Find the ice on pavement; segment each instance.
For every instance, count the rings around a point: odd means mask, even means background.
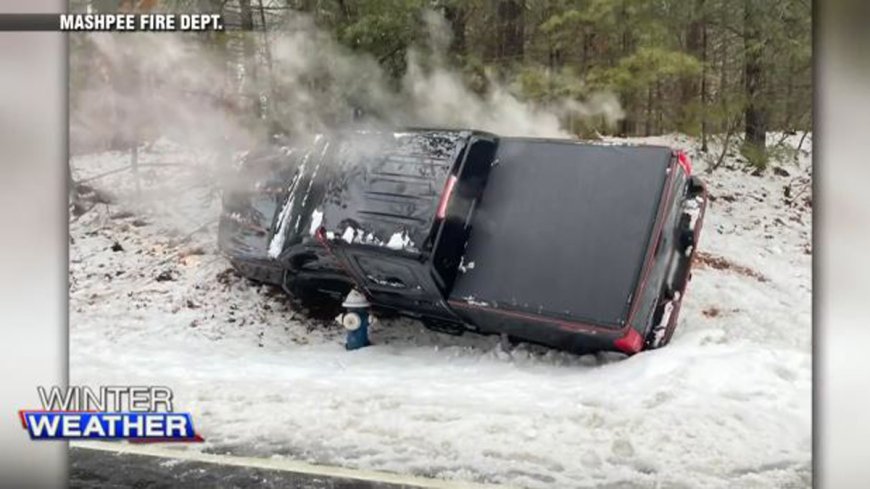
[[[810,153],[801,153],[798,164],[778,163],[793,176],[752,176],[731,156],[713,174],[707,174],[695,140],[673,135],[632,141],[670,144],[687,150],[712,195],[698,250],[711,258],[696,265],[673,341],[668,347],[626,359],[618,354],[577,356],[522,344],[505,353],[496,337],[433,334],[411,320],[382,320],[372,328],[372,347],[353,352],[344,351],[341,325],[306,318],[273,289],[252,285],[232,272],[215,247],[215,224],[219,203],[209,199],[199,171],[160,166],[143,174],[143,195],[135,201],[129,173],[91,181],[119,197],[121,204],[99,205],[70,221],[70,383],[75,384],[158,384],[174,388],[176,409],[191,412],[205,442],[184,449],[269,457],[284,457],[346,466],[533,487],[768,487],[811,485],[811,210],[783,203],[783,187],[810,169]],[[126,164],[127,154],[107,152],[73,158],[73,176],[83,179]],[[141,161],[207,161],[206,155],[165,142],[141,150]]]

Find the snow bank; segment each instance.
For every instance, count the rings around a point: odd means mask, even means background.
[[[712,198],[699,248],[706,258],[695,270],[672,345],[627,359],[617,354],[576,356],[523,344],[505,353],[495,337],[437,335],[408,320],[383,320],[372,330],[373,347],[350,353],[344,350],[341,326],[311,319],[291,308],[278,291],[251,285],[231,271],[214,244],[217,203],[201,182],[201,171],[189,167],[149,169],[141,197],[134,202],[128,173],[91,181],[117,195],[123,204],[98,205],[70,222],[70,383],[154,383],[174,387],[178,408],[191,410],[207,443],[184,449],[302,460],[459,479],[468,479],[533,487],[755,487],[810,486],[811,473],[811,211],[802,205],[786,205],[783,190],[795,177],[810,171],[810,153],[802,153],[796,163],[775,163],[788,174],[751,175],[731,156],[712,174],[705,173],[708,162],[689,138],[675,135],[634,141],[670,144],[688,150],[697,172],[707,179]],[[74,175],[80,179],[126,163],[124,154],[106,153],[73,159]],[[209,161],[207,157],[167,144],[142,153],[143,160]]]

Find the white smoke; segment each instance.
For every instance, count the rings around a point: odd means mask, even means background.
[[[241,148],[252,145],[273,129],[265,121],[273,118],[281,129],[295,135],[322,132],[347,124],[355,111],[363,113],[364,124],[394,126],[459,127],[485,130],[508,136],[573,137],[561,124],[570,116],[576,119],[601,118],[611,124],[622,116],[618,101],[612,94],[595,94],[585,101],[566,99],[542,107],[521,98],[509,86],[488,78],[488,89],[481,95],[470,89],[460,73],[447,62],[445,54],[450,41],[450,30],[441,15],[426,10],[423,16],[428,42],[408,50],[404,77],[396,83],[371,56],[350,51],[302,15],[291,17],[279,31],[245,33],[256,48],[256,60],[239,56],[245,42],[239,32],[218,42],[189,34],[109,33],[81,34],[89,48],[73,52],[72,78],[85,80],[72,87],[71,143],[74,148],[112,139],[147,141],[162,136],[197,146]]]
[[[603,93],[594,94],[589,103],[571,99],[564,99],[543,108],[522,100],[507,87],[490,78],[488,91],[481,96],[471,90],[457,71],[448,67],[444,55],[451,40],[451,31],[443,16],[431,11],[426,11],[423,16],[429,40],[428,64],[418,50],[411,50],[408,55],[406,74],[403,81],[404,92],[410,97],[414,118],[426,125],[468,127],[490,131],[505,136],[573,137],[563,127],[561,121],[571,115],[581,118],[603,116],[610,125],[623,116],[619,103],[615,96]]]

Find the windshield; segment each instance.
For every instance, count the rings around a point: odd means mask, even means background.
[[[468,237],[471,231],[472,217],[484,190],[497,147],[497,139],[481,136],[474,136],[458,168],[458,178],[449,200],[445,219],[438,224],[436,246],[433,255],[433,265],[436,275],[436,280],[445,292],[451,288],[460,266]]]

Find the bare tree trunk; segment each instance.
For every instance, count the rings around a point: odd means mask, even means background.
[[[711,166],[707,167],[707,172],[710,173],[716,169],[723,163],[726,156],[733,136],[739,126],[739,119],[733,124],[727,123],[727,131],[725,136],[723,140],[722,148],[719,156],[716,162]]]
[[[745,147],[750,150],[748,154],[755,158],[763,158],[765,153],[766,133],[766,115],[762,98],[764,72],[762,54],[763,49],[758,17],[761,13],[756,9],[755,0],[744,0],[744,48],[745,52],[744,71],[744,88],[747,101],[745,111]]]
[[[727,63],[729,51],[727,42],[721,42],[719,51],[720,53],[720,67],[719,88],[718,92],[720,108],[724,117],[719,123],[717,128],[717,132],[723,132],[729,129],[728,117],[728,101],[727,97],[729,80],[728,75],[728,63]]]
[[[651,135],[652,128],[653,106],[653,89],[651,85],[650,85],[647,90],[646,114],[644,128],[644,135],[648,137]]]
[[[696,117],[700,94],[700,81],[695,77],[685,77],[680,84],[681,101],[679,110],[678,129],[686,133],[693,133],[696,127]],[[702,16],[704,0],[696,0],[693,6],[692,19],[688,26],[686,34],[686,49],[687,53],[699,59],[703,58],[703,35],[704,25]]]
[[[798,161],[800,154],[800,152],[809,132],[809,131],[805,130],[801,138],[794,154],[794,161]]]
[[[699,0],[702,10],[702,25],[701,29],[702,41],[701,60],[702,64],[701,83],[701,134],[702,144],[701,151],[705,153],[708,152],[708,122],[707,115],[708,93],[707,68],[708,56],[708,37],[706,7],[703,0]]]
[[[275,133],[280,131],[275,119],[275,112],[274,108],[276,92],[270,41],[269,37],[264,5],[262,0],[258,0],[260,17],[263,31],[264,53],[266,61],[268,84],[269,89],[268,94],[267,107],[266,114],[269,119],[268,125],[270,133]]]
[[[251,5],[251,0],[238,0],[240,8],[241,24],[243,39],[243,51],[245,59],[243,61],[245,69],[245,80],[246,89],[242,92],[250,98],[252,108],[256,116],[260,119],[264,116],[259,97],[259,88],[257,85],[257,72],[256,49],[253,28],[253,11]]]
[[[585,27],[582,37],[582,46],[581,69],[581,73],[584,74],[586,73],[589,65],[590,50],[590,46],[592,43],[594,37],[594,33],[586,32]]]
[[[445,17],[451,28],[452,40],[450,47],[450,52],[456,55],[460,55],[465,54],[467,49],[466,34],[467,11],[464,4],[460,3],[451,3],[445,6],[444,13]]]
[[[343,20],[346,21],[351,18],[351,11],[348,4],[346,0],[338,0],[337,2],[341,11]]]
[[[525,0],[499,0],[497,7],[498,31],[498,52],[499,58],[505,59],[511,62],[521,62],[524,55],[525,9]]]
[[[657,116],[656,134],[662,134],[664,131],[664,111],[662,102],[663,98],[662,91],[662,85],[661,81],[657,81],[655,85],[656,86],[655,93],[655,97],[653,100],[655,107],[655,112]]]
[[[625,116],[620,120],[619,127],[619,136],[626,137],[633,135],[636,123],[633,112],[634,102],[634,94],[627,90],[623,90],[621,94],[621,101],[625,109]],[[626,0],[622,0],[621,7],[619,15],[620,21],[623,27],[621,37],[621,51],[623,57],[630,55],[632,48],[632,41],[628,19],[628,12]]]
[[[797,122],[795,116],[795,110],[796,106],[794,94],[794,82],[797,77],[795,73],[794,62],[793,58],[790,57],[788,65],[788,72],[786,88],[786,97],[784,105],[784,111],[785,115],[780,128],[782,130],[786,133],[797,130]]]

